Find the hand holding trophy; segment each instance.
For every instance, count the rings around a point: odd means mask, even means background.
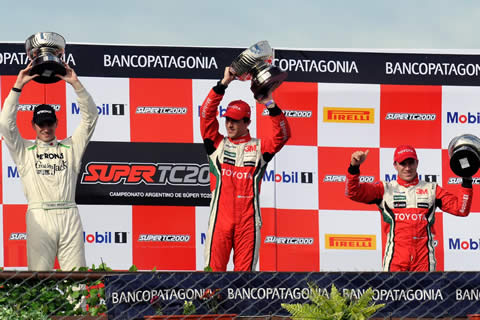
[[[45,84],[54,83],[60,81],[61,79],[55,76],[55,74],[66,75],[66,69],[63,63],[62,57],[64,53],[65,45],[66,45],[65,40],[61,35],[54,32],[39,32],[29,37],[25,42],[25,46],[28,57],[33,61],[32,67],[30,75],[39,74],[39,76],[35,77],[34,81]]]
[[[450,167],[457,176],[464,177],[472,177],[478,170],[480,166],[480,140],[477,136],[470,134],[463,134],[452,139],[449,144],[448,151],[450,158]]]
[[[273,57],[273,51],[268,42],[266,41],[261,41],[251,46],[240,54],[231,64],[230,69],[239,80],[251,80],[251,90],[254,94],[255,99],[259,101],[269,97],[274,90],[286,79],[287,73],[279,69],[279,68],[270,64]]]

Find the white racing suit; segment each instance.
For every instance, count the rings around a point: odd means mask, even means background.
[[[93,133],[98,117],[96,105],[88,92],[83,88],[76,92],[81,112],[81,121],[72,136],[60,141],[55,140],[46,143],[39,140],[33,141],[26,140],[21,137],[16,124],[17,107],[20,94],[12,90],[6,99],[0,117],[0,132],[3,136],[12,158],[16,165],[23,185],[23,189],[28,203],[28,210],[26,216],[28,269],[34,271],[49,271],[53,269],[56,255],[62,270],[67,271],[86,265],[85,257],[83,229],[79,213],[75,201],[75,193],[77,178],[80,169],[82,156]]]

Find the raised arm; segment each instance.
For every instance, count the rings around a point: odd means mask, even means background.
[[[269,162],[273,157],[286,143],[291,136],[291,130],[287,119],[282,111],[274,101],[272,98],[271,93],[268,97],[263,100],[257,102],[266,105],[272,125],[272,131],[270,137],[262,137],[262,153],[264,161]]]
[[[217,119],[217,110],[220,103],[223,98],[225,91],[229,84],[234,79],[234,75],[230,72],[229,67],[225,67],[224,76],[210,91],[203,103],[200,110],[200,128],[205,147],[208,155],[212,154],[216,149],[223,137],[219,132],[219,123]]]
[[[462,185],[458,187],[457,195],[450,193],[444,189],[437,185],[436,196],[437,206],[444,211],[457,216],[468,216],[470,212],[473,196],[472,182],[472,178],[463,178]]]
[[[17,119],[17,113],[20,95],[24,85],[34,78],[39,75],[29,75],[33,63],[32,62],[24,69],[20,70],[15,83],[9,94],[5,100],[0,115],[0,134],[2,134],[13,159],[17,166],[21,165],[25,150],[25,141],[21,136],[18,129],[16,121]]]
[[[379,182],[373,183],[360,183],[360,166],[366,159],[368,155],[369,150],[364,151],[357,151],[353,152],[351,156],[351,160],[346,177],[345,195],[350,199],[354,201],[365,203],[374,203],[382,199],[384,192],[384,188],[383,183]]]
[[[65,76],[59,75],[55,75],[67,82],[73,87],[78,98],[77,100],[81,114],[81,119],[80,123],[73,133],[72,138],[73,147],[76,155],[76,160],[80,161],[87,144],[90,140],[95,128],[98,117],[98,113],[95,102],[89,93],[88,93],[79,80],[74,70],[66,64],[65,65],[67,71]]]

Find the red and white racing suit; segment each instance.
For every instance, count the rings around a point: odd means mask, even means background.
[[[28,269],[35,271],[49,271],[53,269],[56,255],[62,270],[67,271],[86,265],[84,247],[83,229],[79,213],[75,201],[76,184],[83,153],[93,133],[98,117],[98,112],[92,96],[83,88],[76,92],[81,112],[81,121],[71,137],[60,141],[56,139],[47,143],[40,140],[32,141],[23,139],[20,134],[16,122],[16,118],[20,93],[12,90],[5,101],[0,116],[0,131],[9,150],[12,158],[18,168],[24,191],[28,204],[28,210],[26,216]]]
[[[359,183],[359,167],[349,166],[346,183],[346,196],[355,201],[376,204],[382,214],[387,235],[383,265],[383,271],[435,271],[436,263],[432,230],[435,219],[435,211],[437,207],[456,216],[469,216],[473,196],[471,181],[465,179],[456,196],[448,192],[433,182],[419,181],[418,176],[412,181],[408,183],[399,178],[395,181],[368,183]]]
[[[217,85],[210,91],[201,108],[200,114],[201,120],[201,133],[209,159],[212,196],[210,207],[210,214],[205,251],[205,257],[206,265],[211,267],[213,271],[226,271],[227,263],[233,246],[234,252],[233,260],[235,271],[253,271],[257,263],[260,243],[260,235],[261,219],[259,199],[260,185],[268,163],[290,138],[290,129],[286,118],[281,110],[276,106],[268,110],[273,127],[272,135],[268,138],[262,140],[251,138],[249,134],[236,139],[231,139],[220,134],[218,130],[219,126],[216,116],[218,107],[223,97],[225,87]]]

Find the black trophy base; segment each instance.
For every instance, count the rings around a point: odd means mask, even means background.
[[[480,157],[477,151],[473,148],[469,146],[464,145],[454,150],[450,158],[450,168],[457,176],[462,177],[472,177],[477,172],[480,167]]]
[[[251,84],[251,90],[254,94],[256,100],[260,101],[268,97],[274,90],[278,88],[281,84],[287,77],[288,73],[280,70],[279,68],[275,66],[267,65],[267,67],[263,67],[259,72],[254,75]]]
[[[55,76],[55,74],[66,75],[66,69],[61,60],[53,55],[45,55],[39,57],[34,60],[30,75],[38,74],[39,76],[35,77],[33,80],[39,83],[45,84],[49,84],[57,82],[61,80],[61,79]]]

